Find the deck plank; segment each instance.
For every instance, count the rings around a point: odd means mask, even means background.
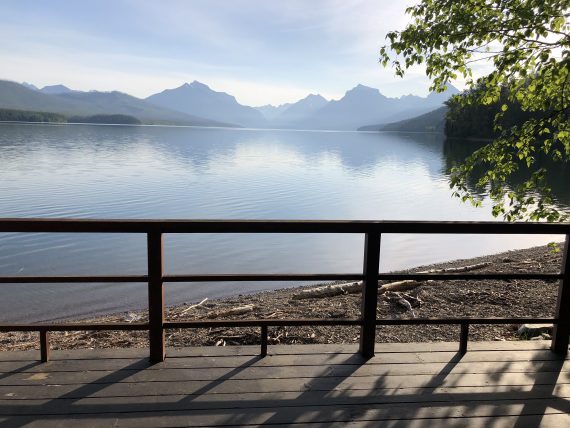
[[[545,361],[536,360],[505,362],[465,362],[460,360],[454,361],[430,363],[391,363],[363,362],[339,360],[335,361],[323,360],[317,365],[315,360],[306,365],[304,361],[296,364],[271,357],[260,359],[237,360],[235,365],[231,365],[231,360],[217,361],[210,364],[194,364],[190,362],[178,361],[152,366],[145,360],[123,360],[120,364],[116,361],[111,364],[105,364],[101,361],[76,361],[72,364],[60,364],[61,361],[30,365],[24,364],[12,365],[8,368],[0,364],[0,385],[3,379],[8,379],[14,376],[29,377],[33,374],[49,372],[51,376],[63,373],[82,373],[89,371],[93,376],[109,374],[117,372],[137,372],[145,369],[151,377],[153,371],[179,373],[186,372],[198,376],[220,377],[239,367],[244,367],[238,376],[242,378],[247,375],[256,378],[261,376],[285,378],[290,377],[307,377],[313,374],[320,376],[338,376],[349,372],[354,376],[365,376],[431,374],[453,373],[458,374],[495,373],[499,371],[503,373],[513,373],[541,371],[551,371],[566,372],[570,371],[570,361],[549,360]]]
[[[436,369],[430,374],[394,374],[387,372],[381,367],[377,370],[367,370],[367,366],[357,369],[330,367],[247,368],[194,370],[190,369],[165,369],[157,371],[139,370],[68,372],[17,373],[3,377],[0,381],[0,386],[29,385],[51,385],[55,384],[72,385],[88,383],[105,385],[120,383],[162,382],[167,383],[185,382],[206,383],[222,380],[229,382],[246,382],[265,381],[269,384],[285,384],[289,381],[315,382],[328,380],[332,382],[347,379],[356,384],[369,382],[372,378],[379,386],[380,382],[388,387],[396,387],[407,384],[411,386],[424,387],[442,383],[460,386],[477,386],[483,384],[523,385],[537,383],[543,384],[553,382],[570,383],[570,371],[560,372],[554,369],[529,374],[528,372],[508,372],[505,367],[498,366],[496,371],[490,370],[483,373],[457,373],[444,370],[440,374]]]
[[[65,360],[78,359],[113,359],[136,358],[148,358],[148,348],[109,348],[107,349],[96,349],[58,350],[52,351],[51,356],[53,360],[61,359]],[[358,344],[320,344],[318,345],[271,345],[268,349],[269,355],[297,355],[302,356],[314,354],[355,354],[358,350]],[[216,356],[254,356],[259,354],[259,346],[253,346],[206,347],[167,348],[167,354],[168,358]],[[456,342],[423,342],[421,343],[376,343],[376,352],[380,354],[394,353],[439,352],[456,352],[459,348]],[[482,350],[486,352],[490,350],[500,351],[507,350],[525,351],[544,350],[550,350],[550,341],[507,341],[477,342],[471,341],[469,345],[469,351],[477,351]],[[0,361],[28,361],[35,358],[34,351],[13,351],[9,352],[0,352]],[[39,350],[35,351],[39,354]]]
[[[260,380],[228,383],[222,386],[208,382],[158,382],[83,386],[54,384],[40,388],[35,385],[22,385],[6,387],[0,401],[0,406],[22,402],[27,400],[80,399],[87,397],[94,398],[107,398],[124,397],[135,398],[151,396],[195,396],[205,400],[227,400],[229,396],[239,394],[240,399],[248,396],[263,395],[267,397],[276,397],[294,396],[304,392],[309,397],[326,393],[328,397],[336,397],[343,394],[347,396],[357,396],[363,394],[389,396],[406,394],[410,395],[419,394],[431,396],[450,393],[459,395],[468,394],[493,394],[497,397],[509,396],[509,393],[517,394],[524,393],[529,396],[535,393],[544,394],[547,390],[552,396],[569,397],[570,384],[541,383],[522,385],[487,385],[482,383],[476,386],[450,385],[437,386],[436,382],[428,385],[415,385],[408,383],[397,385],[379,385],[373,380],[359,382],[345,381],[315,381],[311,383],[287,381],[273,382]],[[4,409],[0,407],[0,414]]]
[[[543,385],[531,389],[521,390],[499,390],[495,387],[464,387],[460,394],[456,389],[444,388],[433,390],[406,388],[389,390],[383,389],[281,392],[246,393],[236,394],[173,394],[177,391],[163,391],[164,395],[156,394],[152,391],[146,395],[139,395],[134,403],[131,395],[74,397],[70,394],[60,399],[18,399],[0,400],[2,415],[35,414],[54,414],[93,413],[104,406],[105,412],[120,410],[125,412],[158,411],[166,409],[175,410],[180,408],[191,411],[214,409],[253,408],[274,408],[299,407],[300,402],[304,406],[323,407],[327,406],[331,407],[355,405],[404,404],[468,404],[480,403],[521,402],[521,396],[526,401],[537,401],[549,399],[570,402],[570,389],[568,385],[556,388],[549,385]],[[130,392],[123,388],[123,392]]]
[[[276,425],[317,423],[326,424],[342,422],[346,423],[356,421],[367,422],[393,421],[398,422],[413,420],[433,423],[433,419],[461,419],[469,421],[473,418],[486,418],[488,426],[493,426],[504,417],[557,415],[564,416],[567,412],[552,408],[543,399],[536,402],[526,404],[518,402],[503,402],[499,404],[473,404],[455,403],[448,405],[415,405],[405,404],[338,406],[333,408],[326,406],[305,406],[276,409],[261,408],[198,410],[185,409],[156,411],[122,412],[24,416],[20,415],[10,418],[7,422],[30,426],[35,421],[41,421],[44,427],[46,419],[72,419],[77,426],[90,426],[90,421],[96,420],[103,427],[106,419],[107,426],[211,426]]]
[[[300,423],[290,422],[286,424],[271,424],[277,427],[283,427],[288,426],[314,428],[368,428],[380,426],[391,428],[431,428],[435,427],[458,428],[511,428],[523,427],[552,428],[567,428],[570,424],[570,414],[558,414],[511,416],[504,416],[499,418],[487,417],[454,418],[408,419],[385,421],[356,421],[334,422],[304,422]],[[143,426],[164,427],[176,428],[189,426],[184,418],[151,414],[143,416],[118,414],[105,418],[100,418],[96,416],[81,419],[54,417],[46,417],[41,420],[36,420],[25,417],[18,417],[7,419],[0,418],[0,424],[8,422],[13,426],[25,426],[29,428],[75,428],[79,426],[88,428],[115,427],[131,427],[138,428]],[[259,424],[252,424],[241,421],[240,426],[246,427],[259,426]],[[206,423],[200,426],[206,427],[219,426]]]
[[[374,426],[381,422],[387,426],[432,427],[444,422],[446,426],[551,427],[570,426],[570,360],[561,359],[547,349],[545,343],[527,342],[473,343],[471,351],[461,357],[455,350],[455,344],[379,344],[377,356],[366,361],[356,355],[353,345],[322,345],[300,346],[297,354],[294,346],[275,347],[268,358],[259,358],[252,347],[220,348],[195,348],[174,350],[164,363],[149,365],[144,350],[94,350],[54,352],[55,360],[45,364],[37,363],[35,352],[0,353],[0,426],[153,426],[297,425],[310,426]]]
[[[342,364],[361,364],[365,361],[357,353],[343,354],[324,353],[307,355],[282,355],[268,354],[267,358],[258,362],[259,365],[276,365],[280,366],[293,365],[320,365],[324,362],[337,365]],[[553,361],[561,359],[556,355],[548,350],[522,350],[511,353],[507,351],[471,351],[461,357],[462,363],[481,362]],[[141,357],[101,359],[81,358],[55,358],[46,364],[56,367],[65,367],[83,369],[81,365],[90,369],[103,370],[108,369],[115,370],[135,363],[150,369],[161,369],[165,366],[159,363],[151,366],[148,362],[148,356]],[[456,352],[441,352],[425,351],[427,352],[393,353],[377,353],[376,356],[365,362],[369,364],[446,363],[460,355]],[[256,359],[258,355],[233,356],[228,355],[201,357],[167,357],[168,367],[232,367],[246,363]],[[0,373],[17,370],[23,367],[27,367],[32,370],[34,366],[41,370],[37,354],[28,352],[27,359],[9,360],[0,361]]]

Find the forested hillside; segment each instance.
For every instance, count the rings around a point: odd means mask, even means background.
[[[136,125],[141,124],[141,121],[135,117],[129,115],[111,114],[107,115],[101,114],[102,115],[84,116],[73,116],[69,117],[67,121],[70,123],[81,123],[104,124],[121,124]]]
[[[57,122],[62,123],[67,121],[66,117],[63,115],[55,113],[30,111],[10,109],[0,109],[0,121],[28,122]]]
[[[521,124],[532,117],[537,117],[536,113],[533,114],[522,110],[519,103],[509,101],[505,89],[499,100],[489,105],[475,104],[462,105],[459,98],[452,98],[446,102],[448,109],[445,124],[445,133],[448,137],[493,139],[499,136],[500,131],[494,129],[494,119],[497,114],[506,108],[503,116],[500,122],[503,129],[507,130],[513,127]]]

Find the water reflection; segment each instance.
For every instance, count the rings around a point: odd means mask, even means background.
[[[4,217],[170,218],[350,219],[491,220],[489,209],[476,209],[451,197],[446,170],[465,155],[465,147],[448,143],[437,135],[384,133],[312,132],[151,127],[0,125],[0,211]],[[262,272],[358,272],[362,267],[362,236],[284,235],[231,235],[198,234],[190,236],[166,235],[166,270],[177,273]],[[145,238],[138,235],[0,234],[0,275],[63,274],[145,274]],[[77,315],[77,308],[88,306],[93,313],[144,306],[146,299],[143,287],[112,284],[96,285],[77,284],[68,286],[45,284],[1,289],[0,320],[14,320],[23,304],[35,308],[24,313],[36,321]],[[395,269],[548,242],[553,237],[439,237],[391,235],[383,237],[381,269]],[[167,286],[168,302],[173,303],[285,286],[290,284],[262,283],[258,284],[179,284]]]
[[[200,172],[206,172],[212,164],[219,164],[220,160],[231,159],[237,160],[257,156],[265,162],[270,162],[271,150],[288,162],[296,159],[307,165],[321,160],[332,159],[351,172],[361,172],[374,169],[382,158],[393,161],[403,158],[408,162],[426,163],[432,156],[441,152],[443,139],[435,134],[421,134],[332,132],[249,130],[152,127],[102,126],[52,126],[1,125],[0,158],[5,166],[16,171],[26,171],[36,166],[40,157],[51,158],[54,167],[63,161],[68,167],[78,163],[74,156],[91,157],[95,160],[125,161],[127,156],[133,158],[156,156],[160,160],[179,167],[190,167]]]
[[[563,209],[570,207],[570,164],[567,162],[555,162],[551,159],[543,155],[536,155],[537,160],[536,167],[547,169],[547,186],[551,188],[553,197],[556,204]],[[481,141],[474,141],[458,139],[445,139],[443,143],[443,158],[445,163],[444,170],[446,174],[449,174],[452,168],[462,163],[467,157],[480,148],[485,146],[488,143]],[[521,162],[518,170],[509,178],[509,185],[513,188],[521,184],[530,177],[530,173],[527,167]],[[476,169],[469,183],[471,189],[475,189],[476,177],[481,175],[483,169]]]

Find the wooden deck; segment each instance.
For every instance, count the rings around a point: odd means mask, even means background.
[[[259,358],[259,347],[200,348],[169,350],[165,363],[149,365],[147,349],[54,351],[50,363],[39,363],[37,352],[0,353],[0,426],[56,426],[61,427],[94,426],[188,426],[273,425],[374,427],[378,426],[427,427],[451,426],[486,427],[570,427],[570,361],[562,359],[548,349],[549,341],[528,341],[523,342],[471,342],[469,352],[464,355],[457,353],[457,343],[409,344],[378,344],[375,357],[366,361],[356,353],[356,347],[339,345],[271,346],[267,357]]]

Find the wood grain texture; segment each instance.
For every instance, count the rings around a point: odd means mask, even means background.
[[[526,342],[472,342],[470,351],[463,355],[456,351],[457,343],[399,344],[377,344],[375,356],[367,360],[358,354],[356,345],[270,346],[270,353],[264,358],[258,357],[258,347],[212,348],[191,348],[172,351],[173,356],[164,362],[151,365],[144,349],[106,350],[54,351],[50,363],[40,364],[34,351],[0,354],[0,426],[126,426],[206,426],[249,425],[344,426],[365,427],[381,425],[415,427],[450,426],[455,427],[567,427],[570,423],[570,361],[548,350],[548,343]]]

